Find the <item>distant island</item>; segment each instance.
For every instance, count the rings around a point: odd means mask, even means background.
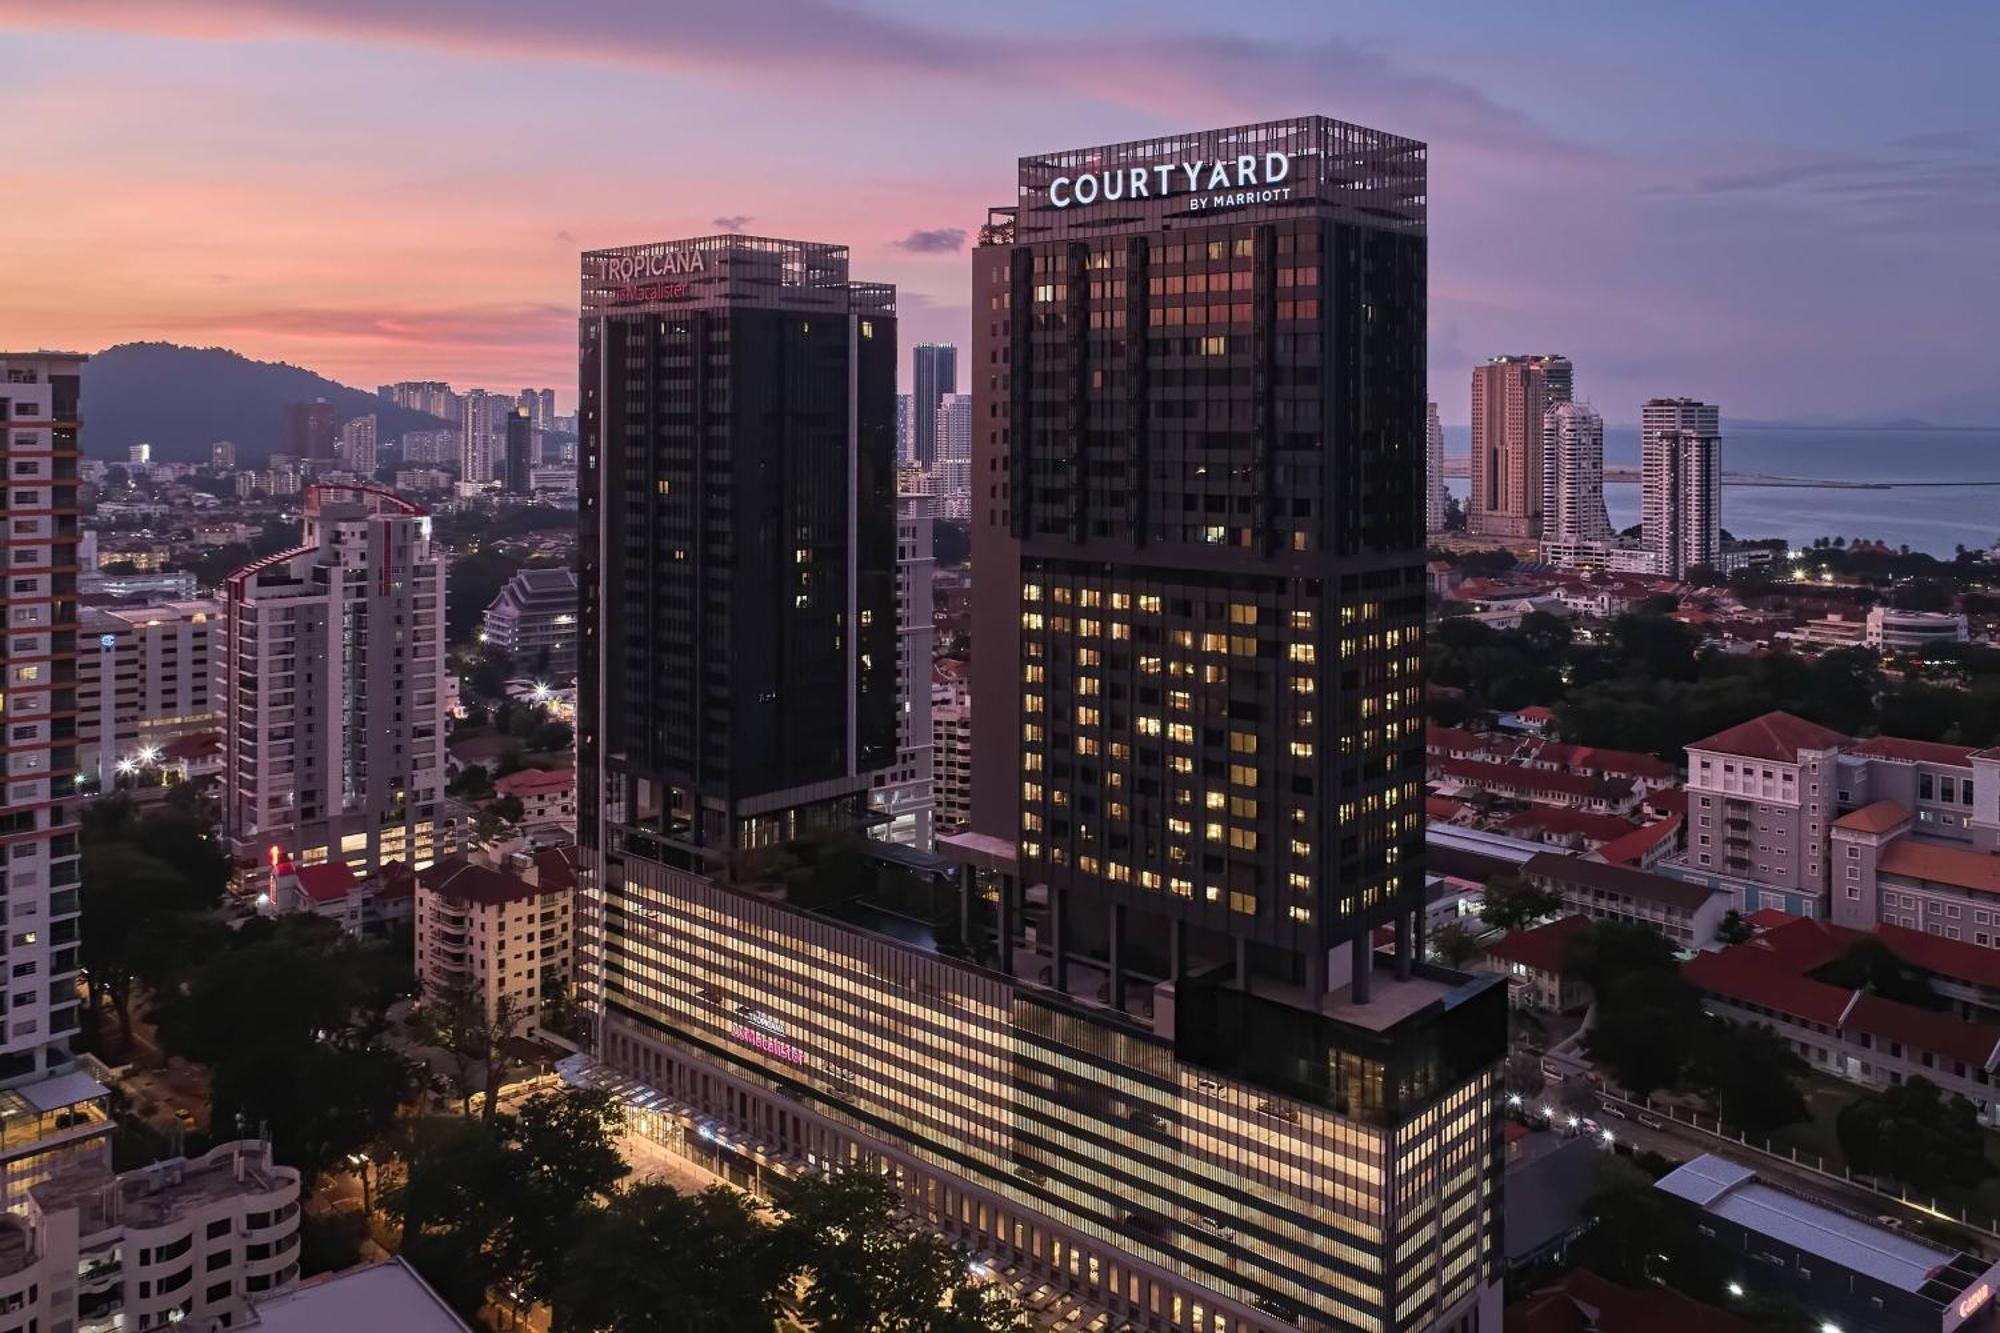
[[[1952,432],[1987,432],[2000,431],[2000,425],[1957,425],[1936,423],[1917,418],[1902,418],[1875,421],[1810,417],[1773,419],[1726,419],[1723,424],[1725,434],[1730,430],[1785,430],[1872,431],[1886,430]]]

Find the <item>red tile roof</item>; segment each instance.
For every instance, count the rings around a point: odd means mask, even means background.
[[[574,889],[577,882],[578,849],[575,844],[565,844],[537,851],[533,857],[540,887],[543,892]]]
[[[528,900],[553,891],[552,887],[539,887],[513,874],[468,860],[461,853],[439,861],[417,875],[420,883],[426,888],[450,900],[493,906]]]
[[[1955,940],[1906,927],[1883,923],[1875,931],[1895,954],[1906,962],[1943,977],[1978,986],[2000,990],[2000,950],[1962,940]]]
[[[1686,816],[1688,809],[1688,797],[1685,787],[1676,787],[1656,789],[1644,798],[1644,803],[1647,807],[1672,815]]]
[[[1834,828],[1872,834],[1888,833],[1907,823],[1911,813],[1897,802],[1884,799],[1841,816],[1832,823]]]
[[[522,769],[495,780],[495,789],[503,796],[519,796],[535,793],[560,790],[575,787],[575,775],[572,769],[543,770],[535,769]]]
[[[1885,759],[1963,767],[1969,766],[1973,755],[1977,752],[1975,748],[1936,742],[1877,736],[1863,740],[1854,745],[1851,752]]]
[[[1746,923],[1759,930],[1766,930],[1785,925],[1797,920],[1804,919],[1796,915],[1772,908],[1763,908],[1751,913],[1743,918]]]
[[[293,872],[301,890],[315,902],[328,903],[344,899],[355,885],[355,875],[345,862],[330,862],[317,865],[298,867]]]
[[[1560,770],[1535,769],[1516,764],[1479,760],[1446,758],[1438,762],[1439,771],[1450,778],[1484,788],[1508,789],[1517,792],[1554,795],[1573,800],[1598,800],[1618,803],[1632,795],[1633,785],[1629,779],[1592,777]]]
[[[1677,776],[1676,768],[1653,755],[1611,748],[1573,745],[1561,742],[1532,740],[1524,743],[1515,757],[1521,761],[1557,764],[1580,772],[1668,781]]]
[[[1489,957],[1505,962],[1521,964],[1541,973],[1560,973],[1571,940],[1590,927],[1588,917],[1579,915],[1566,917],[1525,931],[1513,931],[1483,948]]]
[[[1470,808],[1466,803],[1442,797],[1427,796],[1425,800],[1426,817],[1430,820],[1449,823]]]
[[[1618,1286],[1586,1269],[1567,1274],[1557,1285],[1536,1292],[1505,1310],[1503,1333],[1684,1333],[1697,1329],[1707,1333],[1755,1333],[1755,1326],[1724,1310],[1658,1286],[1639,1290]]]
[[[1833,750],[1846,743],[1849,737],[1786,712],[1776,711],[1690,744],[1685,748],[1796,764],[1800,750]]]
[[[1607,843],[1637,831],[1631,822],[1619,816],[1572,809],[1564,807],[1544,807],[1518,813],[1507,820],[1503,826],[1506,830],[1528,836],[1534,831],[1564,835],[1579,835],[1592,843]]]
[[[1681,966],[1682,975],[1688,982],[1706,993],[1831,1027],[1838,1026],[1854,993],[1771,965],[1770,959],[1757,956],[1755,942],[1715,952],[1699,953]]]
[[[1599,846],[1593,854],[1607,864],[1638,866],[1644,864],[1645,858],[1655,848],[1675,835],[1682,825],[1683,819],[1677,814],[1634,830]]]
[[[1986,893],[2000,894],[2000,855],[1918,842],[1909,836],[1895,839],[1882,849],[1878,862],[1879,873],[1945,884]]]
[[[1945,1013],[1933,1012],[1866,993],[1858,995],[1842,1027],[1967,1063],[1974,1068],[1990,1068],[2000,1049],[2000,1028],[1971,1022]]]
[[[1757,950],[1770,957],[1774,963],[1797,973],[1813,971],[1838,958],[1845,956],[1855,945],[1868,936],[1868,932],[1836,925],[1823,920],[1803,917],[1793,917],[1784,923],[1766,930],[1754,941],[1742,947]]]

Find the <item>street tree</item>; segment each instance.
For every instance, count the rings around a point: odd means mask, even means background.
[[[1481,920],[1498,929],[1510,931],[1523,929],[1563,911],[1564,901],[1561,895],[1517,875],[1497,873],[1486,885],[1479,914]]]
[[[1919,1076],[1863,1097],[1840,1110],[1836,1120],[1836,1136],[1851,1167],[1866,1174],[1889,1177],[1919,1191],[1936,1192],[1957,1188],[1971,1189],[1995,1172],[1985,1152],[1985,1134],[1972,1103],[1960,1095],[1945,1096],[1932,1081]]]

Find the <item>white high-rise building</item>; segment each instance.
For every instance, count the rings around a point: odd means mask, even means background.
[[[341,428],[337,454],[346,470],[370,476],[376,471],[378,454],[377,417],[373,414],[366,414],[349,420]]]
[[[970,394],[947,393],[943,395],[936,410],[935,443],[936,459],[930,467],[941,517],[969,522],[971,501],[971,464],[972,398]]]
[[[341,860],[364,876],[395,860],[421,869],[446,851],[443,708],[444,559],[431,543],[431,519],[424,509],[375,487],[316,485],[307,492],[301,545],[247,565],[227,578],[221,691],[225,721],[223,819],[228,848],[237,857],[306,866]]]
[[[469,483],[486,483],[495,479],[495,459],[500,450],[496,446],[496,433],[503,432],[505,416],[511,404],[504,398],[474,388],[461,396],[460,480]]]
[[[1437,403],[1427,403],[1426,416],[1426,532],[1436,533],[1444,531],[1446,519],[1446,491],[1444,478],[1443,430]]]
[[[896,420],[897,440],[896,456],[899,467],[910,464],[912,460],[911,425],[910,419],[914,395],[900,394],[896,398],[897,414]]]
[[[81,354],[0,352],[0,466],[7,478],[10,547],[7,576],[0,588],[0,719],[6,730],[4,797],[0,799],[0,893],[7,921],[5,1022],[0,1024],[0,1085],[6,1131],[0,1138],[0,1211],[22,1207],[29,1186],[62,1168],[108,1161],[107,1091],[75,1070],[69,1044],[81,1025],[78,990],[80,893],[78,751],[74,730],[79,533],[77,528]]]
[[[1543,426],[1543,542],[1602,542],[1612,536],[1603,490],[1603,418],[1585,403],[1562,399],[1547,406]]]
[[[876,837],[928,851],[934,847],[934,806],[930,684],[935,637],[932,602],[933,544],[933,497],[925,490],[908,488],[917,475],[907,469],[897,501],[897,570],[898,650],[897,753],[894,769],[876,773],[870,796],[871,811],[887,820],[875,829]]]
[[[1642,407],[1642,519],[1645,544],[1652,556],[1655,574],[1680,579],[1694,565],[1716,566],[1720,551],[1720,438],[1718,406],[1689,399],[1653,399]]]

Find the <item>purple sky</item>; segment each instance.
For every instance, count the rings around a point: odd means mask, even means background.
[[[0,0],[10,76],[0,84],[14,202],[0,216],[0,344],[94,347],[162,337],[293,361],[360,385],[419,376],[508,389],[550,383],[571,400],[578,249],[739,228],[851,244],[857,274],[902,287],[905,341],[966,340],[967,238],[1011,190],[1020,154],[1313,111],[1379,126],[1432,144],[1432,390],[1448,423],[1465,420],[1469,365],[1494,352],[1565,351],[1578,362],[1578,389],[1618,423],[1656,393],[1711,398],[1733,416],[1922,417],[1961,424],[2000,422],[2000,100],[1991,71],[2000,9],[1989,4],[1702,4],[1510,6],[1022,0],[1003,6],[801,0],[546,0]]]

